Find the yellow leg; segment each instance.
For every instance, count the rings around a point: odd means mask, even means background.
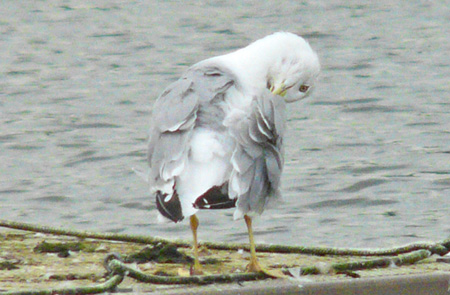
[[[249,238],[250,246],[250,255],[251,255],[249,264],[247,267],[248,271],[253,272],[260,272],[262,269],[257,259],[256,254],[254,239],[252,227],[252,219],[248,215],[244,215],[244,218],[247,226]]]
[[[275,278],[286,278],[289,276],[284,275],[282,271],[280,270],[270,270],[272,271],[267,270],[260,266],[256,256],[255,244],[254,239],[252,227],[252,220],[250,216],[244,214],[244,218],[247,226],[249,238],[250,246],[250,256],[251,254],[249,265],[248,263],[247,270],[250,272],[261,272],[270,277]]]
[[[190,224],[193,235],[193,241],[194,259],[194,263],[192,273],[194,275],[199,275],[203,274],[202,268],[199,261],[198,243],[197,238],[197,229],[199,224],[199,220],[195,214],[190,217]]]

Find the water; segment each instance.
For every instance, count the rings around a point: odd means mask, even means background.
[[[423,240],[439,240],[450,236],[450,58],[450,8],[442,1],[382,1],[363,4],[358,1],[304,1],[264,2],[212,1],[199,4],[171,1],[98,1],[93,4],[87,1],[2,1],[0,8],[0,218],[79,229],[140,234],[189,239],[191,235],[186,223],[161,225],[156,223],[156,209],[145,184],[131,169],[145,169],[147,130],[152,103],[161,91],[190,65],[200,60],[244,46],[251,41],[278,30],[292,31],[306,37],[319,54],[323,68],[320,80],[311,98],[290,106],[283,189],[286,202],[275,209],[267,210],[255,224],[257,242],[332,246],[385,247]],[[247,238],[244,222],[232,222],[232,210],[200,213],[200,240],[246,242]]]

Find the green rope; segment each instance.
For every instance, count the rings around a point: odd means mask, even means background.
[[[117,241],[138,243],[142,244],[146,244],[171,243],[180,247],[191,247],[190,243],[183,241],[170,241],[165,239],[146,236],[130,235],[125,234],[103,233],[99,233],[87,231],[73,230],[47,226],[36,225],[28,223],[17,222],[5,220],[0,220],[0,227],[3,227],[21,230],[44,233],[56,235],[72,236],[80,238],[89,238],[103,240],[108,240]]]
[[[117,286],[123,281],[124,277],[123,275],[113,275],[109,280],[104,283],[92,286],[81,287],[65,288],[55,288],[43,290],[34,290],[14,291],[10,291],[2,292],[1,295],[52,295],[57,294],[61,295],[96,294],[102,293],[110,291],[114,291]]]
[[[429,251],[434,254],[444,255],[450,251],[450,238],[437,243],[415,243],[399,247],[388,249],[378,249],[374,250],[364,249],[344,249],[329,247],[312,247],[296,246],[276,245],[260,244],[256,245],[256,251],[260,252],[279,253],[304,254],[319,255],[366,256],[390,256],[402,254],[423,249]],[[138,243],[155,245],[159,243],[167,243],[179,247],[192,247],[191,243],[183,240],[171,240],[146,236],[108,233],[98,233],[86,231],[72,230],[30,224],[28,223],[16,222],[5,220],[0,220],[0,227],[5,227],[15,229],[37,232],[59,235],[73,236],[81,238],[88,238]],[[228,243],[200,242],[200,246],[204,246],[210,249],[221,250],[237,250],[242,249],[249,250],[248,244]]]
[[[108,268],[114,273],[122,273],[141,282],[156,284],[163,284],[167,285],[176,284],[201,284],[224,283],[258,280],[268,278],[264,273],[243,273],[229,274],[207,275],[197,275],[185,277],[183,276],[163,276],[146,274],[136,269],[129,267],[122,262],[116,259],[111,259],[108,263]]]
[[[338,271],[351,271],[378,268],[388,267],[392,265],[400,266],[413,264],[419,261],[428,258],[433,254],[427,250],[419,250],[407,254],[399,255],[395,257],[377,259],[357,262],[345,263],[337,263],[332,266],[333,270]]]
[[[330,269],[336,272],[341,272],[372,269],[388,267],[392,265],[396,265],[397,266],[413,264],[429,257],[433,254],[427,250],[419,250],[406,254],[400,255],[396,257],[388,257],[379,259],[375,259],[348,263],[337,263],[331,265]],[[313,266],[305,267],[300,270],[302,275],[314,274],[318,274],[322,273],[319,267]]]
[[[237,282],[259,280],[269,278],[269,276],[262,272],[258,273],[244,273],[230,274],[191,276],[187,277],[177,276],[162,276],[145,274],[139,270],[130,267],[118,260],[119,258],[117,255],[111,254],[105,259],[105,267],[109,272],[117,274],[124,274],[141,282],[156,284],[163,284],[167,285],[174,284],[200,284],[223,283]],[[339,273],[344,273],[354,271],[388,267],[392,265],[400,266],[412,264],[425,259],[432,255],[430,251],[426,250],[420,250],[395,257],[376,259],[347,263],[335,263],[330,266],[330,270]],[[301,268],[301,275],[305,275],[318,274],[322,273],[319,267],[313,266]],[[283,272],[289,272],[287,269]]]
[[[275,245],[260,244],[255,247],[258,252],[297,254],[309,254],[321,256],[327,255],[348,256],[391,256],[419,250],[428,250],[435,254],[444,255],[449,252],[448,248],[442,243],[416,243],[398,247],[387,249],[353,249],[351,248],[347,249],[328,247],[311,247],[297,246]],[[244,249],[248,250],[248,245],[229,243],[220,243],[204,242],[199,244],[211,249],[222,250],[233,250]]]

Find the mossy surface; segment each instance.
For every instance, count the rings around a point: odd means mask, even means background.
[[[106,270],[103,266],[103,261],[108,253],[118,253],[124,261],[149,274],[170,275],[183,275],[188,274],[192,260],[192,251],[188,248],[179,248],[166,244],[162,244],[154,246],[131,243],[78,238],[12,230],[0,230],[0,291],[10,290],[55,288],[63,286],[81,286],[100,283],[105,281]],[[371,277],[427,273],[439,271],[450,271],[450,263],[436,262],[437,256],[433,256],[416,264],[398,267],[394,266],[362,271],[354,271],[350,273],[331,271],[330,265],[337,263],[346,263],[352,261],[363,261],[374,258],[362,257],[338,256],[318,256],[298,254],[258,253],[260,263],[269,269],[309,267],[314,266],[315,274],[304,277],[311,281],[347,280],[362,277]],[[249,256],[247,252],[240,250],[236,251],[214,250],[202,247],[200,253],[200,258],[205,272],[209,274],[236,273],[245,271]],[[127,277],[119,288],[136,288],[140,290],[150,291],[156,288],[174,288],[166,286],[157,286],[140,283]]]

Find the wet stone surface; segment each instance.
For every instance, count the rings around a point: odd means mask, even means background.
[[[189,258],[177,263],[169,259],[192,256],[191,249],[182,248],[166,250],[173,246],[168,245],[151,247],[137,244],[90,239],[82,240],[76,238],[7,230],[1,229],[0,234],[0,267],[8,263],[14,267],[4,267],[0,273],[0,291],[10,290],[62,288],[93,285],[105,282],[107,272],[103,265],[103,261],[108,254],[115,253],[119,255],[132,267],[140,270],[147,274],[171,276],[178,275],[188,275],[191,263]],[[294,276],[290,282],[298,283],[313,282],[327,282],[382,277],[391,277],[414,274],[421,275],[439,272],[450,272],[450,264],[437,262],[440,257],[432,256],[413,265],[397,266],[360,271],[334,272],[330,270],[331,264],[357,261],[366,261],[369,257],[331,256],[320,256],[293,254],[258,253],[261,264],[271,269],[289,268]],[[220,251],[207,249],[203,247],[200,252],[200,258],[206,274],[244,273],[249,260],[248,253],[241,251]],[[157,290],[184,290],[197,286],[162,285],[146,284],[127,277],[119,286],[119,292],[149,292]],[[80,247],[70,252],[69,256],[63,257],[53,252],[55,247],[42,251],[33,251],[38,247],[42,248],[44,243],[63,248],[77,243]],[[299,276],[300,267],[316,266],[321,270],[321,274],[315,275]],[[171,258],[159,260],[156,256],[142,261],[142,252],[166,252],[165,258]],[[135,261],[139,254],[140,260]]]

